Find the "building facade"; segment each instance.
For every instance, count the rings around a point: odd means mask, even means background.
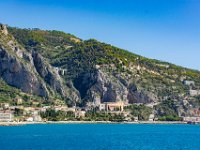
[[[0,112],[0,122],[9,122],[13,121],[13,114],[12,113],[8,113]]]

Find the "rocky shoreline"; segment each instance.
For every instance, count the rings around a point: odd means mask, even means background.
[[[23,125],[40,124],[187,124],[187,122],[177,121],[147,121],[131,122],[119,122],[103,121],[48,121],[46,122],[0,122],[0,126],[18,126]]]

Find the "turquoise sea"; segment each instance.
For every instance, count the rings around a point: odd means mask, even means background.
[[[12,126],[5,126],[0,127],[0,150],[65,150],[200,150],[200,125],[163,125],[137,124],[44,124],[42,125],[34,125]]]

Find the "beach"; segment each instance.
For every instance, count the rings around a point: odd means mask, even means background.
[[[130,122],[119,122],[103,121],[49,121],[43,122],[45,121],[39,122],[30,122],[24,121],[26,122],[0,122],[0,126],[16,126],[23,125],[40,124],[187,124],[187,122],[179,121],[146,121]]]

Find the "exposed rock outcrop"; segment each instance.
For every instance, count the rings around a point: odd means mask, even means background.
[[[98,70],[97,73],[97,77],[96,81],[92,87],[88,90],[88,99],[92,99],[95,103],[106,102],[125,101],[123,102],[130,103],[149,103],[153,101],[148,95],[138,91],[136,85],[132,84],[125,83],[125,80],[121,78],[119,81],[115,76],[104,72],[100,70]]]
[[[35,52],[32,53],[34,65],[36,69],[39,74],[45,81],[47,83],[53,88],[53,90],[57,91],[57,92],[62,94],[62,96],[65,96],[66,94],[64,90],[64,86],[63,88],[61,81],[62,82],[60,77],[59,74],[56,74],[55,70],[46,63],[45,62],[44,58],[39,54]]]
[[[22,63],[15,57],[11,56],[2,46],[0,49],[0,76],[10,85],[18,88],[27,93],[48,97],[48,92],[45,86],[37,77],[33,72],[32,74],[31,68],[30,68]]]
[[[8,35],[8,31],[6,25],[0,24],[0,32],[4,34],[4,35]]]

